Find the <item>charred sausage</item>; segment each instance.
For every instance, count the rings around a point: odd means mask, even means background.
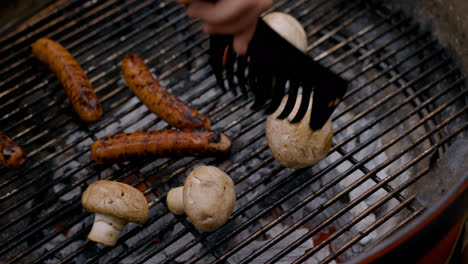
[[[55,41],[45,38],[39,38],[32,46],[32,52],[39,60],[49,67],[59,80],[64,88],[68,96],[74,110],[78,115],[80,119],[86,122],[93,122],[99,120],[102,114],[101,106],[86,75],[80,65],[75,59],[65,48]]]
[[[231,142],[227,136],[219,132],[195,129],[186,129],[182,130],[174,129],[161,130],[144,132],[137,132],[130,134],[120,134],[100,139],[93,143],[91,149],[91,156],[93,160],[100,164],[113,162],[134,160],[138,158],[147,157],[165,157],[204,156],[227,154],[230,150]]]
[[[24,163],[26,159],[25,153],[19,144],[18,144],[8,137],[6,133],[0,130],[0,164],[8,168],[12,169],[20,167]]]
[[[208,118],[190,107],[176,97],[164,88],[159,85],[157,81],[153,78],[149,70],[144,63],[141,58],[134,54],[130,54],[123,59],[122,64],[122,68],[125,81],[129,87],[138,98],[153,112],[168,123],[173,126],[180,129],[191,128],[210,129],[210,122]]]

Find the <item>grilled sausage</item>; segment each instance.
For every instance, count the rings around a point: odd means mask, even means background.
[[[133,92],[149,109],[172,126],[182,129],[189,128],[193,128],[210,129],[210,122],[208,118],[190,107],[176,97],[164,88],[159,85],[157,81],[153,78],[149,70],[144,63],[141,58],[134,54],[130,54],[123,59],[122,64],[122,68],[125,81],[129,87]]]
[[[199,156],[221,155],[229,152],[231,145],[230,139],[224,134],[219,132],[195,129],[186,129],[182,130],[174,129],[161,130],[144,132],[137,132],[130,134],[120,134],[100,139],[93,143],[91,149],[91,156],[93,160],[100,164],[112,162],[133,160],[144,157],[170,157]]]
[[[82,121],[89,122],[97,121],[101,117],[102,113],[101,106],[86,75],[81,67],[75,59],[65,48],[55,41],[45,38],[40,38],[32,46],[32,52],[39,60],[48,66],[57,77],[66,91],[72,106],[74,110]]]
[[[19,145],[6,135],[6,133],[0,130],[0,164],[8,168],[12,169],[20,167],[24,163],[26,159],[25,154],[23,150]]]

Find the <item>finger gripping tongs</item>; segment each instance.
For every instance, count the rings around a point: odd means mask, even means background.
[[[227,79],[227,86],[237,96],[237,86],[246,97],[248,93],[247,86],[254,95],[255,99],[252,109],[258,109],[268,104],[264,114],[272,114],[280,105],[286,89],[289,85],[288,98],[283,111],[277,117],[283,119],[289,116],[294,107],[298,93],[302,87],[302,97],[298,111],[290,123],[297,123],[303,119],[308,109],[311,95],[313,96],[311,117],[309,123],[311,129],[316,130],[321,129],[333,112],[345,94],[348,86],[347,81],[315,61],[309,56],[298,49],[282,37],[271,28],[260,18],[253,38],[249,44],[246,56],[237,56],[234,51],[232,43],[233,37],[226,35],[210,35],[210,63],[215,74],[218,86],[226,90],[225,80]]]

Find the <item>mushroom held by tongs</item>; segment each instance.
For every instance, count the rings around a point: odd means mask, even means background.
[[[118,239],[122,230],[124,229],[128,222],[132,222],[142,225],[147,221],[149,213],[147,201],[142,192],[131,186],[123,183],[113,181],[101,180],[90,185],[83,194],[81,199],[82,205],[87,211],[95,213],[94,223],[88,237],[89,240],[109,246],[114,246]]]
[[[206,232],[213,232],[225,224],[231,215],[235,205],[236,197],[235,189],[233,181],[226,173],[214,166],[201,166],[194,169],[185,180],[184,186],[172,189],[168,192],[167,199],[167,204],[170,211],[175,214],[181,214],[186,213],[191,222],[198,230]]]

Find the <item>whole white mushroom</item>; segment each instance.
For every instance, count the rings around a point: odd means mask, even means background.
[[[88,237],[89,240],[109,246],[114,246],[118,239],[122,230],[124,229],[128,222],[133,222],[142,225],[147,221],[149,213],[149,209],[146,198],[140,191],[130,185],[114,181],[100,180],[90,185],[83,194],[81,201],[82,205],[87,211],[95,213],[94,223]]]
[[[302,96],[298,94],[295,107],[289,116],[282,120],[276,118],[284,108],[288,97],[283,98],[281,105],[272,115],[268,116],[266,123],[266,136],[268,145],[275,159],[283,166],[296,169],[307,167],[315,164],[326,156],[331,147],[333,134],[332,125],[331,120],[328,120],[324,126],[319,130],[314,131],[310,129],[309,124],[312,106],[312,101],[310,102],[309,107],[305,116],[299,123],[293,124],[289,122],[295,116],[298,111]],[[287,14],[278,12],[274,12],[267,15],[263,18],[268,25],[284,38],[303,52],[307,51],[307,35],[299,22],[293,17]]]
[[[276,118],[282,111],[287,101],[287,97],[284,98],[280,106],[275,113],[267,117],[266,124],[266,137],[268,145],[276,161],[285,167],[298,169],[314,165],[328,154],[332,143],[333,131],[330,118],[320,130],[311,130],[309,126],[309,121],[311,113],[311,105],[309,108],[303,120],[298,123],[293,124],[289,122],[295,115],[298,111],[300,100],[302,96],[298,95],[295,107],[290,115],[286,118],[282,120]]]
[[[279,12],[273,12],[264,16],[263,19],[272,29],[285,39],[289,41],[293,45],[300,50],[304,52],[307,50],[307,36],[305,31],[301,24],[292,16],[288,14]]]
[[[185,213],[188,217],[193,225],[199,230],[206,232],[212,232],[218,229],[225,224],[231,215],[235,205],[236,197],[235,189],[233,181],[226,173],[214,166],[201,166],[194,169],[187,177],[183,187],[174,188],[169,191],[167,197],[167,204],[170,211],[175,214],[181,214]]]

